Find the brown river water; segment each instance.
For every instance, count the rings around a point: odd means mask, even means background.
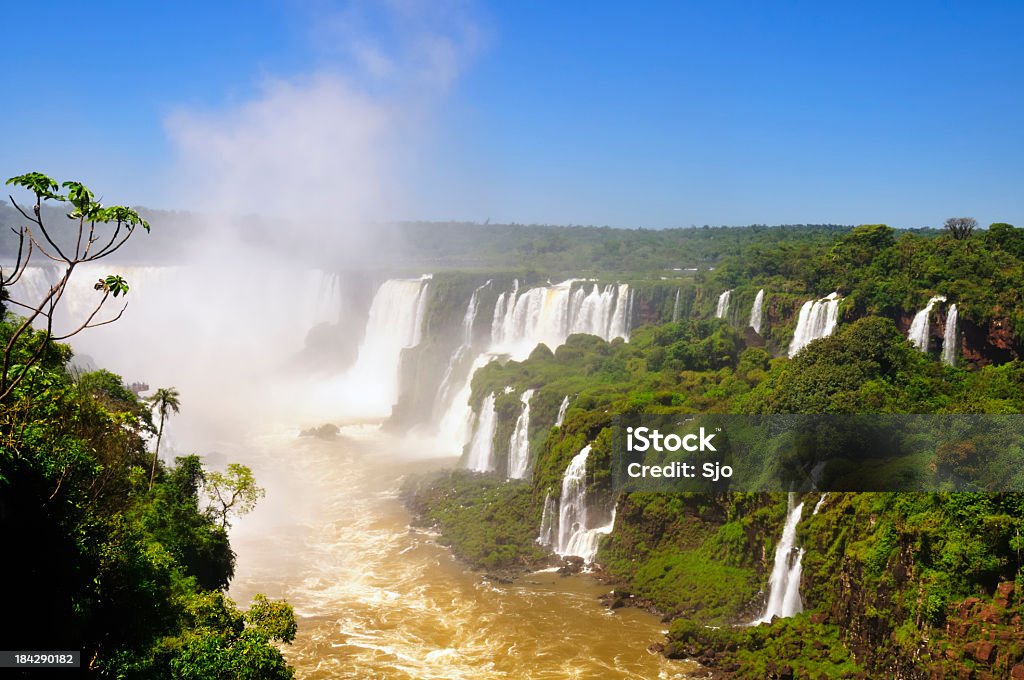
[[[646,650],[651,642],[663,640],[665,625],[652,615],[633,609],[606,610],[596,598],[609,589],[586,575],[563,577],[551,572],[533,573],[506,585],[489,582],[454,559],[431,533],[409,529],[410,517],[397,495],[404,476],[455,464],[452,458],[426,460],[406,453],[415,443],[386,437],[369,428],[345,428],[343,437],[331,442],[296,437],[294,431],[266,434],[248,441],[242,460],[251,466],[268,495],[254,512],[235,523],[231,538],[239,558],[231,594],[243,607],[257,591],[290,601],[300,623],[296,640],[282,650],[300,678],[472,679],[507,678],[686,678],[703,676],[692,663],[667,660]]]

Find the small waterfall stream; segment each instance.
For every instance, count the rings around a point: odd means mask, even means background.
[[[567,394],[563,399],[560,405],[555,424],[555,427],[561,427],[564,422],[565,417],[569,404],[569,397]]]
[[[908,338],[915,347],[921,351],[927,353],[929,349],[930,316],[936,303],[947,301],[944,296],[932,296],[928,301],[925,307],[916,313],[908,331]]]
[[[470,470],[481,472],[486,472],[494,470],[493,450],[493,442],[496,426],[497,416],[495,406],[495,395],[492,391],[483,400],[465,466]]]
[[[750,314],[749,325],[756,333],[760,334],[762,326],[763,314],[764,289],[760,289],[756,295],[752,305]]]
[[[790,359],[812,341],[828,336],[834,331],[837,321],[839,304],[842,300],[836,291],[823,298],[805,302],[800,309],[796,328],[788,352]]]
[[[776,549],[773,568],[769,582],[770,592],[764,613],[752,624],[768,623],[775,617],[790,617],[803,611],[803,605],[800,593],[800,581],[802,573],[802,560],[804,549],[795,547],[797,527],[802,514],[803,503],[795,504],[796,494],[791,492],[788,498],[788,510],[782,534]]]
[[[951,304],[947,312],[944,334],[942,353],[942,362],[951,366],[956,366],[957,361],[958,339],[958,313],[956,304]]]
[[[517,420],[512,434],[510,438],[508,464],[508,479],[522,479],[526,478],[530,463],[529,448],[530,401],[534,393],[534,389],[526,389],[521,397],[523,408]]]
[[[730,289],[720,294],[717,303],[715,317],[720,319],[724,319],[728,316],[732,290]]]

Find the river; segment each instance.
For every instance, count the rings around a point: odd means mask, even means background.
[[[290,601],[300,623],[296,640],[282,650],[300,678],[477,679],[498,678],[689,678],[694,665],[669,660],[645,650],[651,642],[663,640],[664,625],[648,613],[633,609],[605,610],[596,597],[609,589],[585,575],[563,577],[551,572],[533,573],[506,585],[491,583],[458,562],[429,532],[409,529],[410,516],[397,496],[403,477],[455,463],[453,458],[423,460],[423,454],[409,454],[410,445],[369,428],[346,428],[335,442],[296,437],[294,431],[278,431],[254,437],[232,455],[230,448],[220,455],[250,464],[268,494],[253,513],[236,522],[231,536],[238,558],[231,594],[243,607],[257,591]]]

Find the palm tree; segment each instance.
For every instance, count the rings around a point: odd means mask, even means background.
[[[156,444],[148,489],[152,489],[162,436],[165,420],[172,413],[180,413],[180,393],[173,387],[168,388],[159,388],[148,400],[152,407],[156,407],[160,418]]]

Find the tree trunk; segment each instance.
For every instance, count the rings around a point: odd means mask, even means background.
[[[149,481],[149,491],[152,490],[155,474],[155,469],[157,465],[160,444],[162,436],[162,432],[164,424],[164,415],[161,414],[160,426],[158,430],[158,436],[154,454],[153,463],[151,469],[151,473]]]

